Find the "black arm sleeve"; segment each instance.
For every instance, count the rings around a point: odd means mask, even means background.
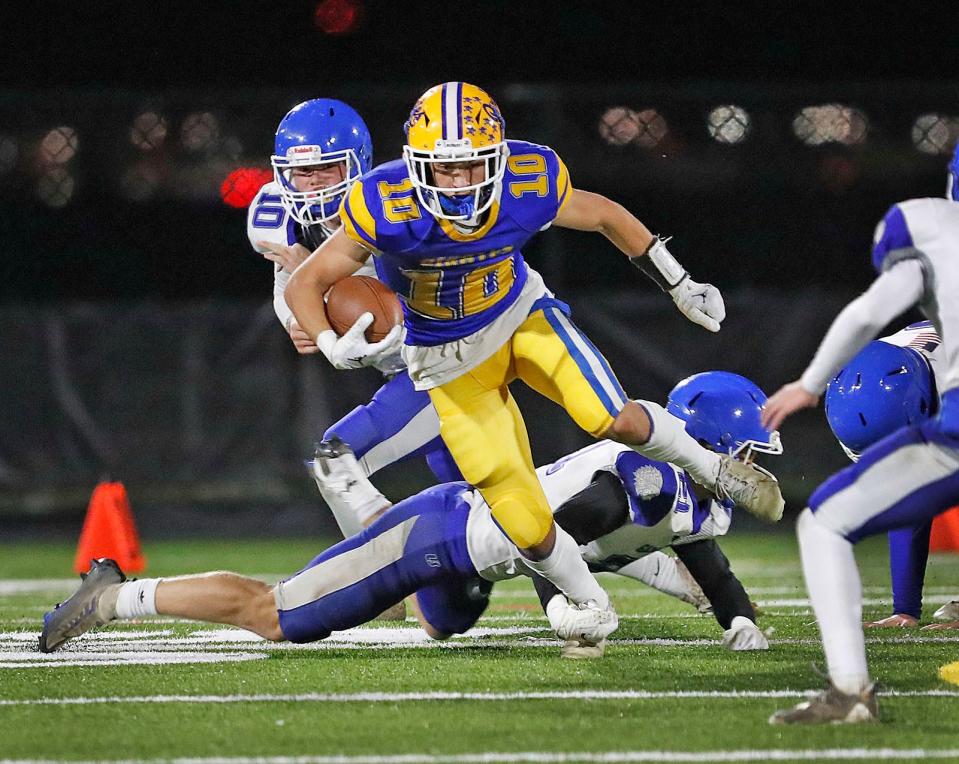
[[[700,586],[712,605],[715,617],[724,630],[730,628],[732,619],[737,616],[744,616],[755,622],[755,612],[743,586],[730,569],[729,562],[714,539],[706,539],[686,544],[678,544],[672,548]]]
[[[557,524],[573,537],[577,544],[584,545],[613,531],[628,521],[629,517],[628,499],[622,484],[616,475],[607,471],[600,471],[594,474],[592,481],[588,486],[562,504],[554,513],[554,519]]]

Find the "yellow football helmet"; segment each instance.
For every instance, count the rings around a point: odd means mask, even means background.
[[[455,221],[471,221],[488,209],[499,196],[509,153],[505,138],[505,123],[497,105],[487,93],[477,86],[462,82],[449,82],[429,88],[416,102],[405,125],[407,143],[403,149],[403,156],[413,185],[421,202],[434,216]],[[432,165],[485,161],[486,172],[484,181],[453,189],[436,186]]]

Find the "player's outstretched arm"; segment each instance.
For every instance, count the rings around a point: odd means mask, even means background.
[[[830,379],[887,324],[917,302],[923,293],[924,281],[922,266],[918,260],[906,260],[898,263],[880,275],[866,291],[843,309],[830,326],[813,359],[800,379],[786,385],[767,400],[762,416],[763,427],[776,431],[788,416],[802,408],[815,406]]]
[[[646,226],[621,205],[599,194],[573,189],[568,200],[557,215],[554,224],[571,229],[601,232],[641,270],[672,297],[678,308],[688,319],[710,331],[717,332],[725,315],[724,302],[718,289],[709,284],[701,284],[694,281],[667,249],[664,242],[650,233]]]

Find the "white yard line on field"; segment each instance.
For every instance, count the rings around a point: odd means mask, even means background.
[[[636,751],[577,752],[512,751],[453,754],[439,754],[419,753],[376,755],[331,755],[149,759],[100,760],[99,764],[214,764],[504,764],[510,762],[529,764],[551,764],[639,762],[710,762],[867,761],[916,759],[953,759],[959,757],[959,749],[829,748],[831,749],[675,751]],[[0,760],[0,764],[54,764],[54,760]],[[71,760],[69,764],[94,764],[89,762]]]
[[[474,701],[585,700],[607,701],[611,700],[756,699],[795,699],[815,694],[817,690],[796,690],[787,689],[758,691],[681,691],[603,690],[487,692],[460,692],[450,691],[416,692],[302,693],[297,694],[177,695],[68,697],[0,700],[0,707],[13,706],[53,706],[117,704],[223,704],[246,703],[381,703]],[[915,698],[920,697],[959,698],[959,691],[942,690],[900,691],[889,690],[882,693],[883,698]]]

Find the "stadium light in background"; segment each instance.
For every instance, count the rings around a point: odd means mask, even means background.
[[[273,180],[273,174],[271,170],[265,168],[249,167],[240,167],[231,171],[220,185],[220,197],[227,205],[236,208],[247,208],[263,185]]]
[[[39,180],[37,190],[39,198],[50,207],[61,208],[67,205],[73,197],[76,185],[74,177],[62,166],[57,165],[49,168],[42,174]]]
[[[15,166],[19,156],[19,147],[18,143],[14,137],[7,135],[0,135],[0,175],[8,173]]]
[[[719,143],[728,144],[735,144],[742,143],[748,136],[752,127],[751,119],[748,113],[741,107],[732,104],[718,106],[711,110],[707,118],[707,129],[710,136]]]
[[[156,149],[164,143],[168,133],[168,124],[166,119],[161,115],[153,111],[145,111],[136,116],[130,129],[130,141],[134,146],[142,151],[150,151]]]
[[[667,136],[669,129],[665,118],[656,110],[651,108],[635,111],[626,107],[619,106],[607,109],[601,117],[598,127],[600,136],[610,145],[622,146],[632,143],[648,148],[656,147]]]
[[[180,140],[185,149],[191,152],[197,152],[212,147],[219,135],[219,123],[216,117],[210,112],[196,112],[188,114],[184,119],[180,131]]]
[[[868,131],[868,120],[862,111],[845,105],[833,103],[803,108],[795,117],[792,124],[794,135],[807,145],[817,146],[829,143],[838,143],[846,145],[860,144],[864,142]]]
[[[365,18],[365,10],[362,0],[323,0],[316,5],[313,18],[315,27],[325,34],[336,36],[345,36],[353,34],[361,28]]]
[[[921,114],[914,122],[911,131],[911,138],[914,146],[920,151],[927,154],[950,154],[959,139],[959,119],[936,113]]]
[[[76,154],[78,147],[78,137],[75,129],[67,126],[59,126],[47,132],[41,141],[39,149],[39,160],[44,165],[61,165],[70,161]]]

